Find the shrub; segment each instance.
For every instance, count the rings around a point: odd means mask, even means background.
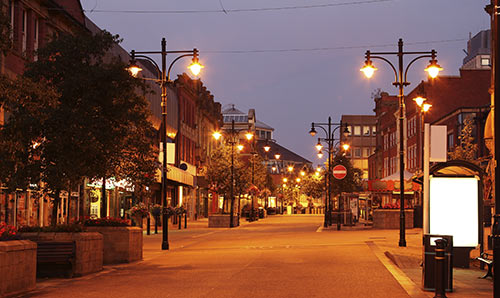
[[[106,218],[97,218],[95,219],[87,218],[83,221],[83,225],[86,226],[130,226],[130,221],[125,219],[109,217],[104,217]]]
[[[151,214],[155,217],[159,217],[162,213],[162,209],[161,205],[157,204],[156,204],[152,206],[151,210]]]
[[[0,241],[19,240],[20,238],[15,227],[13,226],[8,225],[5,223],[1,223],[0,226]]]
[[[24,233],[33,232],[50,232],[71,233],[76,233],[84,231],[82,225],[78,223],[73,223],[75,224],[61,224],[53,226],[40,227],[36,226],[25,226],[20,228],[18,232],[26,232]]]
[[[144,203],[139,203],[131,208],[129,212],[132,217],[147,217],[149,213],[149,211],[147,207]]]

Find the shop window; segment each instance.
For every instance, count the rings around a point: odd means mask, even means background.
[[[372,135],[374,135],[375,137],[376,133],[376,126],[372,126]]]

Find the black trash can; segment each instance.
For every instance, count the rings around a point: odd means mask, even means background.
[[[422,274],[423,274],[423,289],[427,291],[435,291],[435,278],[436,280],[435,271],[435,257],[436,253],[435,251],[436,245],[434,241],[438,239],[447,239],[447,245],[445,249],[445,276],[444,278],[446,286],[445,287],[445,291],[449,292],[453,292],[453,236],[447,235],[437,235],[425,234],[423,239],[424,243],[424,258]]]

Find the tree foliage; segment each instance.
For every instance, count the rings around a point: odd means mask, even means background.
[[[349,159],[342,154],[337,154],[332,161],[333,167],[337,165],[341,165],[345,166],[347,170],[347,174],[345,178],[341,180],[339,180],[331,176],[332,185],[331,186],[332,192],[334,196],[338,196],[343,192],[351,193],[350,192],[362,191],[362,169],[354,168],[352,164]]]
[[[224,195],[225,198],[229,198],[230,194],[231,180],[231,160],[232,150],[230,145],[226,144],[226,146],[222,146],[217,148],[211,153],[206,171],[206,178],[210,187],[218,193]],[[243,161],[236,148],[233,148],[234,166],[234,187],[233,191],[234,195],[243,194],[245,193],[249,186],[248,177],[245,172],[245,166]]]
[[[449,160],[463,160],[475,163],[476,162],[477,144],[474,144],[474,137],[472,136],[474,128],[474,123],[472,119],[466,118],[464,121],[464,125],[462,129],[458,138],[459,140],[458,144],[454,146],[453,150],[449,154]]]
[[[126,65],[116,57],[110,57],[109,50],[119,42],[118,36],[114,36],[106,31],[95,35],[85,34],[75,35],[61,34],[38,51],[38,60],[27,65],[23,77],[15,83],[20,85],[16,93],[2,92],[1,98],[5,108],[10,115],[3,128],[0,140],[0,154],[5,158],[2,167],[10,168],[13,177],[1,177],[12,184],[21,183],[16,187],[25,188],[27,182],[41,180],[58,202],[59,191],[68,189],[69,185],[79,183],[83,177],[94,178],[110,177],[125,178],[140,188],[153,182],[157,166],[156,153],[153,145],[154,129],[148,118],[150,114],[148,104],[144,96],[145,88],[143,82],[130,76],[125,69]],[[7,85],[7,90],[16,89],[16,85]]]
[[[310,197],[315,198],[320,198],[324,195],[325,191],[325,176],[326,175],[322,174],[318,176],[316,175],[306,175],[302,180],[302,189],[303,193]]]

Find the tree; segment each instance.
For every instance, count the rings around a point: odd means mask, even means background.
[[[341,181],[331,176],[332,186],[331,184],[333,196],[337,196],[344,192],[354,192],[362,190],[362,173],[363,175],[362,169],[354,168],[349,159],[340,153],[336,155],[333,159],[332,164],[334,166],[339,165],[343,165],[347,170],[347,175]]]
[[[144,97],[145,87],[143,82],[130,76],[125,69],[126,65],[116,57],[106,57],[111,47],[119,42],[118,37],[104,31],[95,35],[86,34],[74,35],[62,33],[38,51],[38,61],[27,64],[24,79],[44,85],[55,94],[55,102],[49,101],[52,97],[39,101],[36,96],[26,97],[24,93],[34,93],[29,89],[20,91],[16,96],[19,104],[14,99],[7,102],[10,106],[5,108],[15,111],[8,119],[5,127],[20,127],[20,130],[7,129],[1,134],[0,147],[19,138],[23,156],[7,156],[13,164],[30,164],[26,159],[38,158],[37,171],[23,174],[26,181],[41,180],[54,200],[52,223],[56,224],[56,214],[60,191],[82,182],[82,177],[95,178],[105,178],[113,176],[127,179],[139,189],[153,182],[157,163],[153,143],[154,129],[148,119],[150,115],[148,103]],[[28,153],[35,143],[37,151],[35,155]],[[31,108],[33,116],[24,113],[27,108]]]
[[[459,140],[458,144],[454,146],[453,150],[449,154],[449,160],[463,160],[475,163],[477,163],[476,155],[477,151],[477,144],[474,144],[474,138],[472,135],[474,128],[474,123],[472,119],[466,118],[464,121],[464,125],[462,129],[458,138]]]
[[[210,187],[218,193],[224,195],[224,201],[227,202],[227,199],[230,198],[231,180],[231,145],[227,144],[227,145],[216,148],[209,157],[208,165],[206,169],[206,178]],[[236,148],[233,148],[234,166],[234,182],[233,195],[236,195],[245,193],[249,185],[244,169],[244,164]],[[223,206],[227,206],[225,202]]]
[[[320,198],[324,195],[325,191],[325,175],[305,175],[302,181],[302,191],[308,196],[314,198]]]

